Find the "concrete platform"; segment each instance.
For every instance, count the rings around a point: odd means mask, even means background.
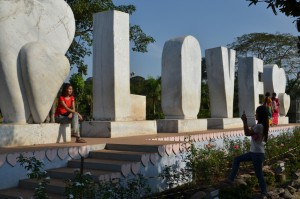
[[[241,128],[243,127],[243,123],[241,119],[239,118],[209,118],[207,119],[208,129],[228,129],[237,128]]]
[[[181,155],[177,154],[184,154],[190,145],[189,141],[200,143],[207,143],[212,139],[219,139],[230,138],[235,139],[243,137],[244,133],[242,128],[226,129],[222,130],[218,129],[186,133],[163,133],[148,135],[114,138],[84,138],[88,143],[75,143],[75,138],[72,138],[71,142],[17,147],[0,147],[0,178],[5,180],[0,182],[0,198],[8,193],[15,193],[22,196],[23,190],[10,189],[5,191],[1,190],[22,185],[24,189],[36,187],[36,183],[30,181],[30,186],[26,187],[29,181],[28,180],[18,181],[26,178],[27,171],[18,164],[16,159],[21,153],[25,156],[34,156],[38,159],[43,161],[48,172],[54,184],[49,190],[54,190],[51,194],[62,194],[55,191],[60,190],[56,186],[56,179],[70,179],[74,171],[74,167],[78,167],[80,157],[85,157],[85,172],[92,172],[93,178],[108,180],[133,175],[141,173],[147,176],[158,176],[163,169],[165,165],[172,165],[176,163]],[[290,131],[300,124],[290,124],[288,125],[281,125],[274,127],[270,127],[270,134]],[[151,185],[156,187],[160,182],[154,180]]]
[[[68,124],[46,123],[41,124],[28,124],[24,125],[12,124],[0,124],[0,147],[15,146],[22,146],[40,144],[49,144],[54,143],[71,142],[71,132],[70,125]]]
[[[81,136],[84,137],[105,138],[109,138],[124,137],[142,135],[147,135],[156,134],[157,132],[156,121],[152,121],[148,120],[149,121],[123,121],[125,122],[119,121],[87,121],[82,123],[81,126]]]
[[[289,117],[278,117],[278,125],[282,125],[289,124]]]
[[[157,132],[160,133],[164,132],[167,133],[181,133],[192,132],[203,131],[207,130],[207,119],[159,119],[161,120],[157,120]]]

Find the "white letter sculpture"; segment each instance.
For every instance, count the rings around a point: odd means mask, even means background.
[[[47,116],[59,89],[69,73],[70,64],[64,55],[72,42],[75,31],[75,21],[72,11],[66,2],[62,0],[28,0],[24,1],[16,0],[0,1],[0,2],[0,85],[0,108],[4,118],[4,123],[14,123],[25,124],[32,117],[34,123],[41,123],[45,120]]]
[[[232,128],[242,127],[242,123],[240,118],[233,119],[233,108],[234,90],[235,56],[236,54],[234,50],[228,49],[224,47],[219,47],[210,49],[205,50],[206,66],[208,81],[209,93],[210,101],[211,117],[208,121],[208,128],[219,128],[223,129]]]
[[[162,107],[166,120],[158,120],[158,132],[187,132],[207,129],[207,120],[197,120],[197,115],[199,111],[201,99],[201,52],[199,43],[193,36],[189,36],[172,39],[165,43],[162,56]]]
[[[108,11],[94,14],[93,49],[93,116],[96,121],[83,123],[82,135],[88,137],[119,137],[143,134],[151,134],[156,133],[156,123],[153,121],[146,121],[146,96],[130,95],[130,87],[129,52],[129,14],[118,11]]]
[[[276,93],[280,103],[280,116],[278,119],[279,124],[288,124],[288,118],[284,116],[286,116],[288,112],[290,105],[290,97],[289,95],[285,93],[286,89],[286,76],[285,72],[283,68],[278,68],[277,64],[269,64],[264,66],[263,74],[262,78],[264,83],[264,88],[265,92],[270,92],[271,95],[274,91]]]
[[[257,58],[251,57],[247,58],[241,58],[239,59],[238,68],[238,80],[239,102],[239,111],[240,115],[242,115],[244,110],[249,119],[248,120],[250,125],[256,124],[255,123],[255,112],[256,108],[260,105],[259,100],[259,95],[264,95],[264,93],[263,82],[259,81],[259,73],[263,73],[263,60]]]

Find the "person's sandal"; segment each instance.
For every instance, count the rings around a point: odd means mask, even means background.
[[[75,137],[78,138],[79,136],[75,133],[71,133],[71,137]]]
[[[85,143],[87,142],[83,139],[79,137],[76,138],[76,143]]]

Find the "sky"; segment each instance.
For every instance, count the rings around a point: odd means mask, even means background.
[[[135,74],[146,78],[150,76],[157,77],[161,75],[161,59],[164,43],[170,39],[183,36],[190,35],[194,36],[199,42],[203,58],[205,56],[204,51],[208,49],[220,46],[225,46],[235,41],[236,38],[244,34],[255,33],[289,33],[296,36],[300,35],[297,30],[294,22],[295,18],[288,17],[280,13],[274,15],[271,9],[267,9],[267,4],[263,3],[248,7],[249,3],[245,0],[151,0],[112,0],[117,5],[131,4],[136,6],[136,10],[130,17],[130,24],[135,25],[139,25],[146,34],[151,36],[157,41],[149,45],[147,53],[130,52],[130,72],[134,72]],[[84,60],[89,66],[86,78],[92,76],[92,56]]]

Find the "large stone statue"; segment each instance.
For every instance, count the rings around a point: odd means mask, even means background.
[[[130,94],[130,88],[129,43],[129,14],[118,11],[107,11],[99,13],[95,13],[93,17],[93,84],[93,117],[94,121],[86,121],[81,124],[82,129],[81,134],[84,137],[121,137],[137,135],[156,134],[156,121],[146,121],[146,97],[144,96]]]
[[[69,73],[70,65],[65,55],[74,37],[75,29],[75,21],[72,11],[68,5],[64,0],[28,0],[24,1],[18,0],[0,0],[0,101],[0,108],[4,118],[4,123],[15,123],[24,124],[30,121],[34,123],[41,123],[45,120],[60,87]]]
[[[165,119],[159,120],[157,122],[157,126],[158,132],[174,132],[178,133],[205,130],[207,129],[207,119],[197,119],[197,115],[199,111],[201,100],[201,50],[199,42],[195,37],[188,35],[189,36],[178,37],[167,41],[164,45],[162,56],[162,108],[165,115]]]
[[[279,101],[280,101],[280,108],[279,108],[281,117],[282,116],[286,116],[288,112],[290,105],[290,97],[289,95],[285,93],[286,89],[286,82],[287,82],[286,78],[286,74],[283,68],[279,68],[276,64],[267,64],[269,65],[264,65],[264,71],[262,77],[264,84],[264,88],[265,92],[268,92],[273,93],[273,92],[277,93]]]
[[[251,124],[255,122],[254,117],[255,119],[255,112],[256,108],[260,105],[259,99],[259,95],[264,95],[264,91],[263,82],[259,78],[259,74],[264,72],[263,71],[263,60],[257,58],[251,57],[247,57],[249,58],[241,58],[239,59],[238,70],[238,82],[239,88],[238,86],[239,98],[239,113],[241,116],[245,110],[246,115],[254,119],[251,122]]]
[[[236,56],[235,50],[224,48],[226,47],[216,47],[218,48],[207,49],[205,52],[206,63],[207,69],[207,74],[209,90],[211,114],[211,118],[233,118],[233,106],[234,90],[234,86],[235,58],[235,54]]]
[[[192,36],[185,36],[172,39],[169,40],[165,43],[162,56],[162,108],[166,119],[197,119],[197,115],[199,111],[201,99],[201,49],[198,40]]]

